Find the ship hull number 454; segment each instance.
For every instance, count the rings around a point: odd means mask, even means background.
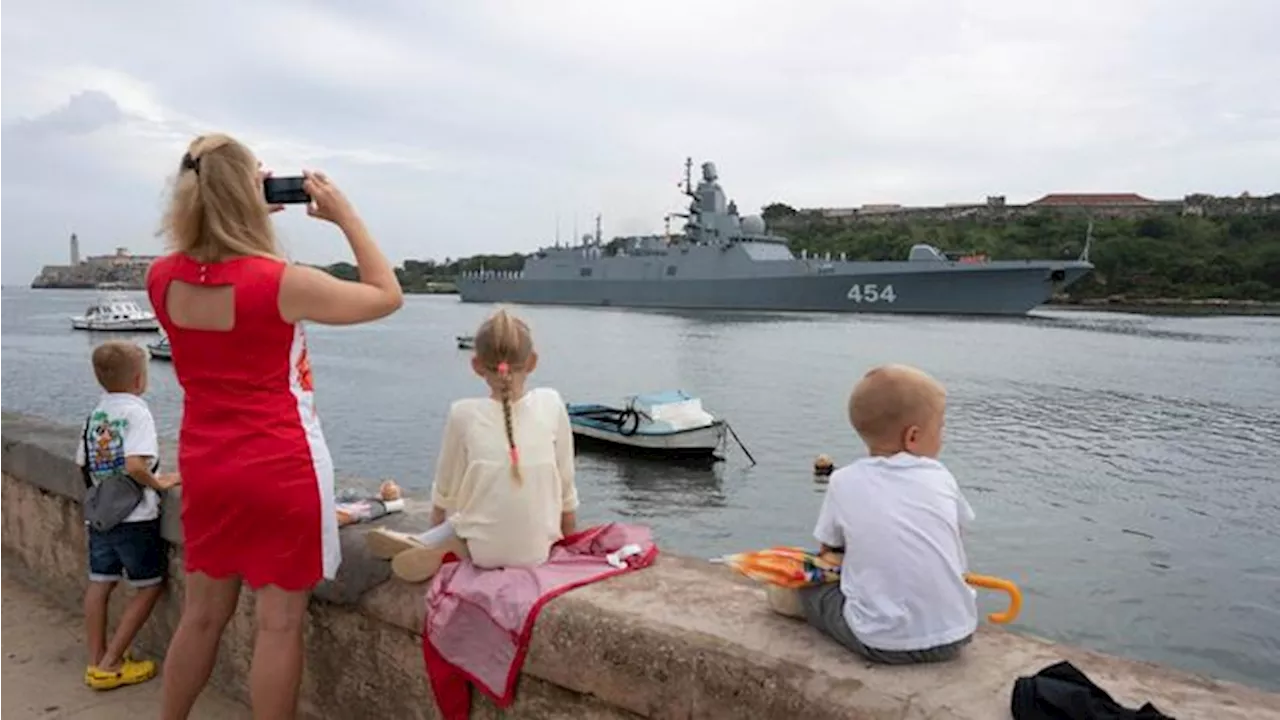
[[[882,286],[875,284],[853,284],[845,296],[850,300],[857,303],[892,303],[896,301],[896,294],[891,283]]]

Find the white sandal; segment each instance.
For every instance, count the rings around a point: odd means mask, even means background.
[[[455,537],[438,544],[424,545],[399,553],[392,560],[392,572],[397,578],[410,583],[421,583],[433,577],[440,568],[446,555],[452,553],[461,558],[468,558],[469,554],[464,542]]]
[[[371,530],[364,535],[367,546],[375,557],[384,560],[389,560],[406,551],[426,547],[413,535],[380,527]]]

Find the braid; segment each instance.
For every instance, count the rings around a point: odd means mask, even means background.
[[[512,475],[516,483],[520,484],[519,454],[514,435],[512,397],[515,374],[520,373],[522,378],[531,370],[536,360],[529,328],[523,321],[512,317],[504,310],[499,310],[482,324],[475,337],[477,371],[484,367],[482,374],[501,400],[505,430],[509,449]]]
[[[511,377],[509,372],[500,373],[502,406],[503,410],[505,429],[509,445],[512,475],[518,484],[522,480],[518,464],[519,460],[518,451],[514,441],[512,410],[511,405]]]

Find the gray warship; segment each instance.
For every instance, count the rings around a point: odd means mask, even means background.
[[[984,257],[953,257],[928,244],[913,245],[905,261],[855,261],[791,253],[787,238],[769,233],[761,216],[739,216],[735,203],[726,200],[713,162],[702,163],[702,178],[695,189],[691,182],[691,159],[686,161],[683,192],[692,199],[687,213],[672,214],[685,219],[683,233],[619,238],[612,253],[601,241],[598,217],[594,236],[585,236],[579,245],[544,247],[527,258],[522,271],[479,270],[459,276],[457,286],[462,302],[570,305],[665,309],[850,312],[986,315],[1023,315],[1090,272],[1094,266],[1088,261],[1089,240],[1078,260],[989,260]]]

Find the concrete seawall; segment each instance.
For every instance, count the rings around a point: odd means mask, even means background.
[[[805,626],[768,612],[761,587],[705,562],[666,555],[651,569],[576,590],[548,604],[539,619],[510,718],[680,718],[929,719],[1007,718],[1013,680],[1062,659],[1070,660],[1122,703],[1135,707],[1148,700],[1178,719],[1280,719],[1280,696],[1148,664],[1120,659],[985,627],[960,661],[942,665],[907,668],[873,667],[852,657]],[[361,535],[367,525],[343,530],[344,562],[338,578],[319,587],[308,614],[306,673],[302,690],[304,713],[315,718],[432,718],[435,712],[419,649],[424,587],[389,581],[389,566],[368,556]],[[65,607],[78,607],[86,579],[85,539],[79,504],[83,489],[74,459],[77,429],[7,412],[3,417],[2,496],[4,561]],[[165,533],[175,544],[171,588],[139,639],[143,650],[160,657],[178,621],[183,589],[177,493],[165,497]],[[233,697],[247,700],[246,680],[252,640],[252,600],[248,600],[228,627],[213,682]],[[417,504],[391,525],[416,528],[423,522],[424,508]],[[472,713],[477,719],[503,715],[483,700]],[[174,466],[175,450],[171,444],[161,450],[166,469]]]

